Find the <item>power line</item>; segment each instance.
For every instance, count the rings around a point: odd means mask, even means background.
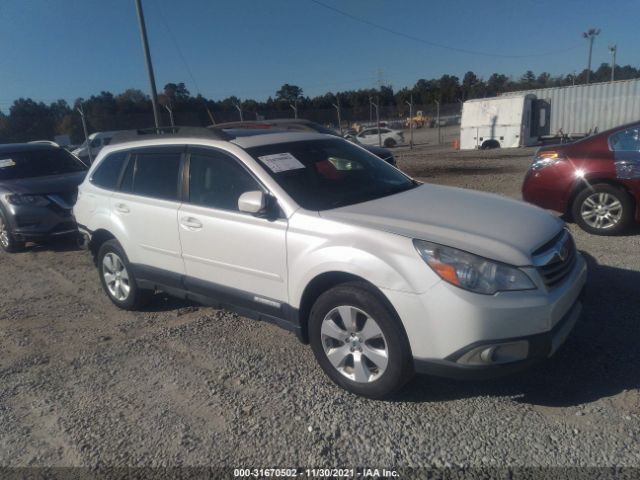
[[[319,0],[309,0],[312,2],[324,8],[332,11],[348,18],[352,20],[400,37],[414,41],[434,47],[462,53],[489,57],[508,58],[519,58],[538,57],[563,53],[577,48],[578,45],[563,49],[558,49],[548,52],[544,52],[520,55],[514,55],[494,53],[471,50],[442,44],[431,41],[395,30],[380,24],[375,23],[359,17],[329,5]]]

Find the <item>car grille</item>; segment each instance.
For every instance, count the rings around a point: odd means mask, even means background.
[[[577,261],[577,252],[574,240],[566,229],[562,232],[538,249],[533,254],[533,262],[541,276],[545,284],[549,288],[553,288],[560,284],[572,271]]]

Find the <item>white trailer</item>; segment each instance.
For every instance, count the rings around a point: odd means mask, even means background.
[[[495,148],[506,148],[532,145],[538,142],[538,135],[533,136],[531,126],[534,100],[537,96],[530,94],[522,94],[490,98],[467,100],[463,105],[461,122],[460,149]]]

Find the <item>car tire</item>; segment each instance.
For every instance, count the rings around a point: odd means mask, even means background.
[[[571,213],[574,220],[582,229],[589,233],[599,235],[614,235],[619,234],[626,230],[633,220],[634,206],[632,198],[620,187],[601,183],[584,189],[576,196],[572,204]]]
[[[397,142],[392,138],[387,138],[384,142],[384,146],[387,148],[391,148],[395,146],[396,146]]]
[[[116,240],[112,239],[107,241],[102,244],[98,252],[97,259],[97,265],[102,286],[109,299],[118,307],[125,310],[137,310],[148,304],[153,296],[153,291],[139,288],[127,257],[120,244]]]
[[[4,213],[0,210],[0,248],[4,251],[8,253],[15,253],[23,250],[25,246],[25,242],[17,241],[11,231],[11,228],[8,222]]]
[[[334,383],[348,391],[366,397],[376,399],[387,397],[402,388],[413,375],[413,361],[408,340],[399,319],[374,290],[366,285],[354,282],[339,285],[322,294],[312,307],[309,320],[309,334],[311,346],[319,365]]]

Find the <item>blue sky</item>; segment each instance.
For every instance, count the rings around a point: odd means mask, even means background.
[[[184,82],[193,94],[200,93],[208,98],[221,99],[231,95],[245,98],[265,99],[285,83],[300,85],[306,95],[376,86],[380,78],[395,88],[413,85],[417,79],[438,77],[446,72],[462,77],[468,69],[485,78],[495,71],[518,77],[526,70],[569,73],[586,67],[587,43],[579,34],[593,25],[602,30],[594,45],[593,66],[610,60],[607,44],[618,44],[617,63],[640,66],[640,3],[636,0],[583,1],[539,0],[451,0],[440,2],[421,0],[321,0],[326,4],[363,19],[428,41],[462,49],[502,55],[550,54],[526,57],[509,58],[469,54],[435,47],[362,24],[308,0],[181,0],[143,0],[158,89],[168,82]],[[6,0],[0,4],[0,110],[6,111],[15,98],[28,97],[47,102],[62,98],[69,101],[106,90],[117,94],[130,87],[149,91],[133,0]]]

